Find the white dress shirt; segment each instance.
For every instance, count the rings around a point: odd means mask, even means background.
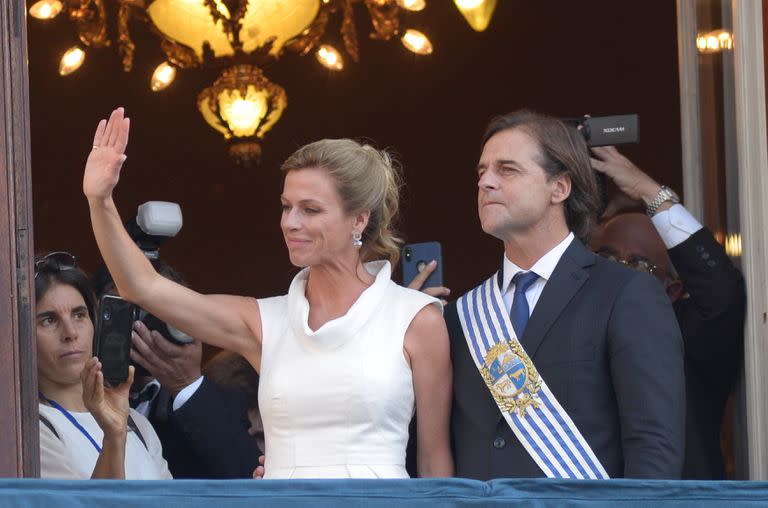
[[[197,380],[193,382],[179,392],[175,397],[172,404],[172,411],[175,411],[182,407],[194,394],[203,382],[204,376],[200,376]],[[134,409],[146,417],[149,417],[150,409],[150,405],[159,392],[160,384],[155,378],[142,389],[141,394],[150,388],[150,386],[157,386],[158,390],[154,394],[151,399],[142,402]]]
[[[655,214],[651,219],[660,236],[668,249],[673,248],[689,238],[693,234],[703,227],[690,213],[682,204],[675,204],[667,210]]]
[[[528,289],[525,294],[528,302],[530,314],[533,310],[549,278],[551,278],[553,272],[565,251],[574,239],[574,234],[571,231],[563,240],[544,255],[532,266],[530,270],[524,270],[509,260],[505,253],[503,265],[503,273],[502,294],[507,313],[510,313],[514,295],[514,285],[512,282],[513,277],[520,271],[534,271],[539,277]]]
[[[153,401],[157,396],[161,387],[160,383],[155,379],[146,384],[139,394],[143,394],[150,390],[155,390],[151,398],[140,403],[136,406],[135,410],[141,414],[145,417],[149,417],[150,410],[150,406]]]
[[[203,382],[204,376],[200,376],[199,378],[180,391],[175,397],[172,404],[172,411],[175,411],[182,407],[194,394]]]

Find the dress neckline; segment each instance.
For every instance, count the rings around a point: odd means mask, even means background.
[[[344,315],[328,321],[315,331],[311,330],[308,323],[309,311],[309,304],[305,294],[310,268],[305,268],[294,277],[288,292],[288,305],[289,319],[295,335],[309,347],[323,349],[334,349],[339,347],[356,336],[366,324],[384,296],[386,288],[391,282],[391,264],[387,261],[374,261],[363,264],[367,272],[376,277],[374,282],[368,287],[361,294]]]

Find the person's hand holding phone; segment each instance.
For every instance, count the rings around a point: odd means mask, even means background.
[[[142,321],[135,321],[132,339],[131,359],[147,369],[158,382],[175,397],[182,390],[201,377],[202,345],[198,339],[188,344],[181,345],[173,343],[156,331],[150,331]]]
[[[91,357],[86,363],[81,374],[81,381],[83,389],[83,403],[104,433],[105,438],[112,438],[124,436],[127,431],[127,420],[130,412],[129,399],[129,392],[134,376],[134,366],[129,366],[128,379],[124,382],[114,387],[105,386],[101,363],[97,357]]]
[[[437,262],[433,260],[424,266],[424,268],[408,283],[407,287],[411,289],[420,290],[426,294],[440,299],[443,305],[447,305],[447,300],[446,299],[450,294],[450,289],[444,286],[430,287],[422,289],[424,283],[430,275],[437,267]]]

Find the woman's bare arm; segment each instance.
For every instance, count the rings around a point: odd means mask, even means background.
[[[103,120],[99,123],[94,138],[94,146],[87,160],[83,183],[83,190],[88,199],[93,230],[97,243],[121,296],[141,306],[156,316],[188,334],[210,344],[240,353],[257,365],[260,358],[260,343],[261,325],[258,307],[255,299],[221,295],[203,295],[160,276],[126,232],[112,197],[113,191],[119,180],[130,128],[129,119],[124,117],[123,109],[119,108],[113,111],[108,121]]]
[[[447,329],[443,318],[436,306],[430,305],[420,311],[411,323],[405,336],[405,348],[410,358],[416,402],[417,426],[417,469],[420,477],[448,477],[454,475],[454,467],[450,444],[450,414],[452,395],[452,367]]]

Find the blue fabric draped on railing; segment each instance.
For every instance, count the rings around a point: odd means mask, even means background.
[[[24,479],[1,479],[0,484],[0,506],[19,508],[117,507],[144,508],[158,506],[163,508],[298,507],[335,507],[339,506],[396,507],[426,506],[475,507],[520,505],[534,507],[586,506],[593,507],[650,507],[654,508],[768,506],[768,482],[697,482],[612,480],[602,481],[555,480],[497,480],[486,482],[456,479],[410,480],[327,480],[263,481],[247,480],[217,481],[121,481],[105,480],[83,481],[59,481]]]

